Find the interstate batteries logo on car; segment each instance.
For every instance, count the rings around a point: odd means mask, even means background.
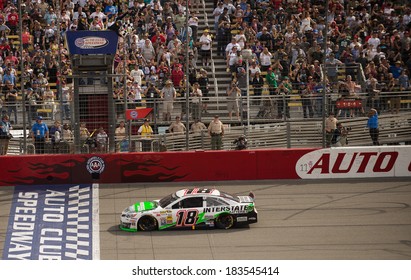
[[[75,41],[75,46],[81,49],[95,49],[102,48],[108,45],[109,43],[109,41],[105,38],[93,36],[88,36],[90,37],[85,37],[77,38]]]

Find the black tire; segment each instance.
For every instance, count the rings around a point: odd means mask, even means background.
[[[228,214],[221,214],[216,220],[216,227],[222,229],[228,229],[232,228],[235,224],[235,219],[232,215]]]
[[[141,231],[153,231],[158,229],[158,225],[157,221],[154,217],[148,216],[144,216],[140,218],[138,222],[138,230]]]

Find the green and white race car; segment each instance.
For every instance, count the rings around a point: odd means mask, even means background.
[[[120,229],[127,231],[145,231],[162,230],[170,228],[187,227],[193,228],[202,227],[213,227],[225,229],[231,228],[237,225],[251,224],[257,222],[257,212],[254,202],[254,194],[250,192],[249,196],[236,196],[211,188],[194,188],[192,189],[183,189],[169,195],[159,200],[140,202],[128,207],[122,212],[120,220]]]

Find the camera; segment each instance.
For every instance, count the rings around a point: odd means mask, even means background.
[[[348,131],[351,131],[352,129],[352,127],[346,127],[347,132]]]

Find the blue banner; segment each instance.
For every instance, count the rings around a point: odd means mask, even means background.
[[[114,31],[66,31],[66,39],[69,51],[71,55],[78,54],[82,55],[93,54],[110,54],[114,55],[117,52],[118,36]]]
[[[93,259],[93,254],[100,244],[93,244],[93,185],[59,185],[57,186],[16,186],[13,198],[3,254],[3,260],[19,259],[28,260],[56,260]]]

